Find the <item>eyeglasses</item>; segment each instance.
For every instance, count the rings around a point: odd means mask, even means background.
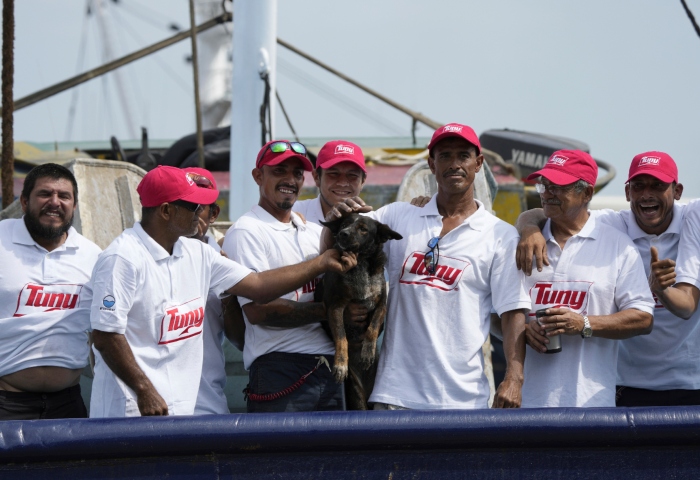
[[[552,195],[557,196],[570,191],[574,188],[574,185],[563,186],[553,185],[547,185],[540,183],[536,183],[535,186],[536,191],[540,194],[543,194],[546,190]]]
[[[182,200],[176,200],[174,201],[169,203],[183,208],[190,212],[195,213],[201,209],[199,208],[203,208],[204,207],[200,204],[196,204],[191,202],[189,202]]]
[[[211,180],[205,176],[190,172],[186,176],[199,187],[209,189],[214,189],[214,186]]]
[[[438,264],[439,256],[439,248],[438,244],[441,237],[434,237],[429,240],[427,245],[430,250],[425,254],[424,259],[424,265],[426,269],[430,274],[434,274],[436,270]]]
[[[298,142],[292,142],[278,141],[270,144],[260,153],[256,161],[256,168],[260,168],[260,163],[262,159],[265,155],[268,150],[272,151],[274,153],[282,153],[290,149],[297,153],[302,155],[307,156],[307,151],[306,147],[302,144]]]

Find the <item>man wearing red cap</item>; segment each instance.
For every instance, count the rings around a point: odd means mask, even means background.
[[[123,232],[98,258],[90,283],[92,296],[91,317],[96,360],[90,411],[91,417],[155,415],[191,415],[194,411],[202,370],[202,337],[206,300],[211,291],[219,297],[225,294],[244,295],[261,302],[269,301],[312,280],[328,269],[343,270],[355,265],[351,258],[339,259],[337,252],[291,267],[258,274],[224,257],[202,242],[188,238],[197,232],[202,205],[211,205],[219,195],[216,189],[206,187],[207,177],[172,167],[160,166],[145,175],[137,188],[142,204],[142,220]]]
[[[508,367],[504,381],[495,396],[494,407],[519,407],[524,353],[524,309],[529,308],[529,299],[521,284],[521,275],[512,263],[512,254],[518,239],[515,229],[486,211],[482,203],[474,198],[474,180],[483,163],[479,138],[469,126],[452,123],[436,130],[429,145],[429,165],[438,186],[437,194],[422,208],[406,203],[394,203],[367,214],[404,236],[385,245],[390,289],[385,333],[375,385],[369,401],[377,409],[460,409],[487,408],[490,391],[483,369],[482,346],[488,335],[492,308],[502,317]],[[356,211],[363,212],[370,210],[358,197],[336,204],[325,219],[330,220]],[[324,234],[324,245],[333,244],[329,236]]]
[[[525,382],[523,388],[523,407],[609,407],[615,405],[616,367],[619,340],[649,333],[652,328],[654,303],[646,281],[641,258],[630,238],[589,214],[588,205],[592,197],[597,176],[597,165],[588,153],[576,150],[561,150],[552,154],[544,168],[530,175],[528,180],[537,180],[536,188],[540,194],[546,222],[542,231],[549,264],[525,278],[525,288],[529,291],[532,303],[526,334],[527,343],[531,347],[525,359]],[[556,337],[560,342],[560,348],[547,350]],[[544,316],[536,318],[535,313],[544,309]],[[540,355],[549,351],[553,355]]]
[[[685,239],[691,239],[694,235],[681,235],[681,231],[692,224],[692,207],[678,204],[684,188],[678,181],[678,170],[675,162],[666,152],[650,151],[636,155],[632,160],[625,190],[631,209],[618,212],[611,210],[591,210],[591,216],[627,234],[632,240],[641,256],[655,301],[654,318],[654,329],[649,335],[633,337],[620,342],[616,401],[618,406],[664,406],[700,404],[700,363],[686,353],[700,350],[700,313],[675,309],[672,296],[686,288],[691,290],[698,277],[690,272],[681,279],[690,283],[683,283],[675,276],[674,267],[676,257],[681,265],[683,254],[692,252],[694,248],[683,245]],[[535,224],[540,218],[542,226],[544,217],[536,210],[524,213],[518,223],[523,233],[518,256],[518,264],[529,275],[533,253],[537,254],[537,265],[547,262],[544,240]],[[674,288],[669,288],[678,280]]]
[[[316,162],[316,168],[313,172],[314,181],[319,190],[318,198],[299,201],[294,204],[294,211],[302,214],[309,221],[319,224],[334,205],[344,199],[359,196],[366,179],[366,169],[364,155],[360,147],[350,142],[341,140],[327,142],[319,151]]]
[[[246,324],[243,355],[244,365],[249,372],[249,383],[247,392],[247,412],[267,412],[333,410],[344,410],[343,387],[335,382],[331,370],[335,347],[321,326],[321,322],[326,320],[323,304],[313,302],[317,278],[302,287],[266,305],[261,305],[245,295],[239,297]],[[259,203],[237,220],[226,235],[223,247],[229,256],[252,270],[260,272],[293,264],[319,255],[319,240],[322,227],[312,222],[304,222],[292,211],[303,184],[305,171],[311,171],[313,167],[302,144],[283,140],[269,142],[260,150],[252,175],[260,190]]]

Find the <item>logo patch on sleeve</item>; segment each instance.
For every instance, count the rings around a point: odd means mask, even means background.
[[[73,310],[78,304],[79,296],[83,286],[74,284],[41,285],[29,283],[23,287],[19,294],[16,311],[13,316],[20,317],[29,314],[62,310]]]
[[[162,345],[179,341],[194,337],[200,335],[202,331],[205,311],[203,300],[199,297],[181,305],[165,308],[165,314],[161,321],[161,332],[158,344]]]
[[[430,274],[425,267],[424,261],[425,253],[419,252],[412,252],[404,263],[399,281],[403,284],[409,284],[424,285],[446,291],[454,290],[458,285],[464,270],[471,265],[468,261],[440,255],[439,262],[434,274]]]

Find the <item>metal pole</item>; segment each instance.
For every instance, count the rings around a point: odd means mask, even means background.
[[[33,104],[85,82],[98,77],[113,70],[191,37],[191,29],[177,34],[167,39],[98,67],[21,98],[15,101],[14,106],[15,111]],[[196,27],[196,33],[200,33],[225,22],[230,22],[233,15],[229,12],[211,19]]]
[[[416,120],[433,129],[437,129],[443,125],[433,120],[398,103],[362,84],[306,53],[277,37],[277,43],[337,76],[397,109],[410,116]]]
[[[198,68],[197,45],[194,6],[194,0],[189,0],[191,43],[192,47],[192,59],[194,86],[195,111],[197,136],[198,163],[200,168],[205,168],[202,123],[199,90],[199,73]]]
[[[14,73],[13,56],[14,32],[15,28],[14,21],[14,0],[4,0],[3,4],[2,43],[2,118],[1,122],[2,130],[2,205],[4,209],[14,201],[13,180],[14,166],[13,147],[13,77]]]

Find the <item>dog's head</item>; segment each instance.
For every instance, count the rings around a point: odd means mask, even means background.
[[[329,228],[333,234],[336,241],[336,247],[342,251],[348,251],[360,254],[371,254],[381,247],[387,241],[393,239],[402,239],[402,236],[385,225],[369,217],[356,214],[351,215],[329,222],[319,222],[323,225]]]

